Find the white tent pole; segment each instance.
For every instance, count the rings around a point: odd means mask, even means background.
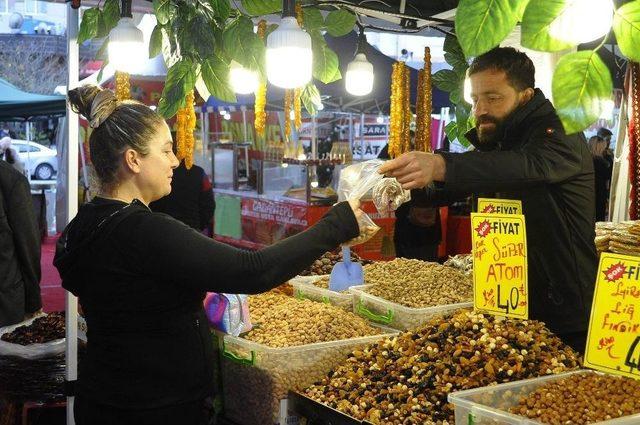
[[[76,215],[78,199],[78,154],[79,122],[77,114],[73,113],[67,104],[66,117],[68,123],[67,146],[67,224]],[[66,381],[71,383],[77,380],[77,319],[78,309],[77,298],[69,292],[66,293]],[[79,47],[77,41],[79,21],[79,10],[71,8],[71,3],[68,3],[67,12],[67,64],[68,76],[67,87],[71,89],[77,87],[79,78]],[[75,425],[73,410],[74,397],[67,397],[67,425]]]

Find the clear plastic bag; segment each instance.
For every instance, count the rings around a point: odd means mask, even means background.
[[[243,333],[250,331],[252,327],[249,311],[248,300],[247,295],[208,293],[204,301],[204,306],[207,318],[212,327],[220,331],[234,336],[238,336]]]
[[[382,214],[388,214],[400,207],[400,205],[411,200],[411,195],[410,191],[402,189],[401,184],[394,178],[383,178],[373,187],[372,194],[373,201],[378,211]]]
[[[0,356],[14,356],[26,359],[33,360],[51,357],[61,354],[65,352],[65,338],[43,343],[37,343],[26,345],[15,344],[0,340]],[[12,332],[20,326],[30,326],[34,320],[47,314],[40,314],[23,322],[9,326],[0,328],[0,336],[6,333]]]

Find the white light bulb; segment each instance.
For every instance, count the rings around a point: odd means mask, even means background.
[[[223,114],[223,118],[226,120],[230,120],[231,118],[230,112],[229,114],[228,112]]]
[[[133,18],[123,17],[111,31],[109,35],[108,54],[110,64],[118,71],[134,72],[140,69],[144,64],[148,56],[147,50],[145,46],[143,32],[137,28],[133,22]]]
[[[282,88],[296,88],[301,87],[311,80],[312,72],[312,49],[310,36],[299,27],[295,17],[283,17],[279,27],[269,35],[267,39],[266,60],[267,77],[270,83]]]
[[[384,122],[384,116],[383,118],[382,114],[379,114],[376,119],[376,123],[379,124],[383,124]]]
[[[255,72],[245,68],[235,61],[232,61],[230,67],[230,72],[229,76],[231,84],[235,93],[242,94],[247,94],[255,92],[258,88],[259,82],[258,74]]]
[[[288,163],[283,163],[281,164],[282,168],[286,168],[288,167]]]
[[[348,64],[345,80],[345,87],[347,92],[355,96],[362,96],[371,93],[373,86],[374,75],[373,66],[367,59],[364,53],[358,53],[355,57],[353,61]]]
[[[612,25],[614,8],[612,0],[568,0],[566,10],[551,23],[549,30],[549,34],[554,38],[561,41],[574,44],[586,43],[600,38],[607,34],[610,30]]]
[[[319,184],[317,180],[313,180],[310,184],[311,187],[313,188],[317,188]]]

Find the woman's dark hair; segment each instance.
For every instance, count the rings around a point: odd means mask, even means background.
[[[469,75],[491,69],[495,70],[504,71],[511,86],[519,91],[535,87],[535,68],[533,62],[526,54],[511,47],[497,47],[475,58],[469,67],[468,74]]]
[[[12,165],[16,163],[17,158],[15,158],[12,149],[9,148],[4,151],[4,158],[7,163],[12,164]]]
[[[134,100],[116,101],[114,110],[92,131],[89,141],[91,160],[100,183],[103,187],[113,185],[116,181],[123,154],[126,150],[131,148],[143,155],[148,153],[148,142],[156,133],[160,124],[165,122],[160,116],[145,105]],[[92,85],[85,85],[68,92],[68,100],[73,110],[83,116],[90,122],[95,118],[91,116],[94,98],[105,89]]]

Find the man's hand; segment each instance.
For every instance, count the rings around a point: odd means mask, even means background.
[[[405,190],[422,188],[434,181],[444,181],[446,166],[444,159],[440,155],[421,152],[413,151],[404,154],[393,160],[388,161],[380,167],[379,172],[380,173],[390,177],[395,177]]]

